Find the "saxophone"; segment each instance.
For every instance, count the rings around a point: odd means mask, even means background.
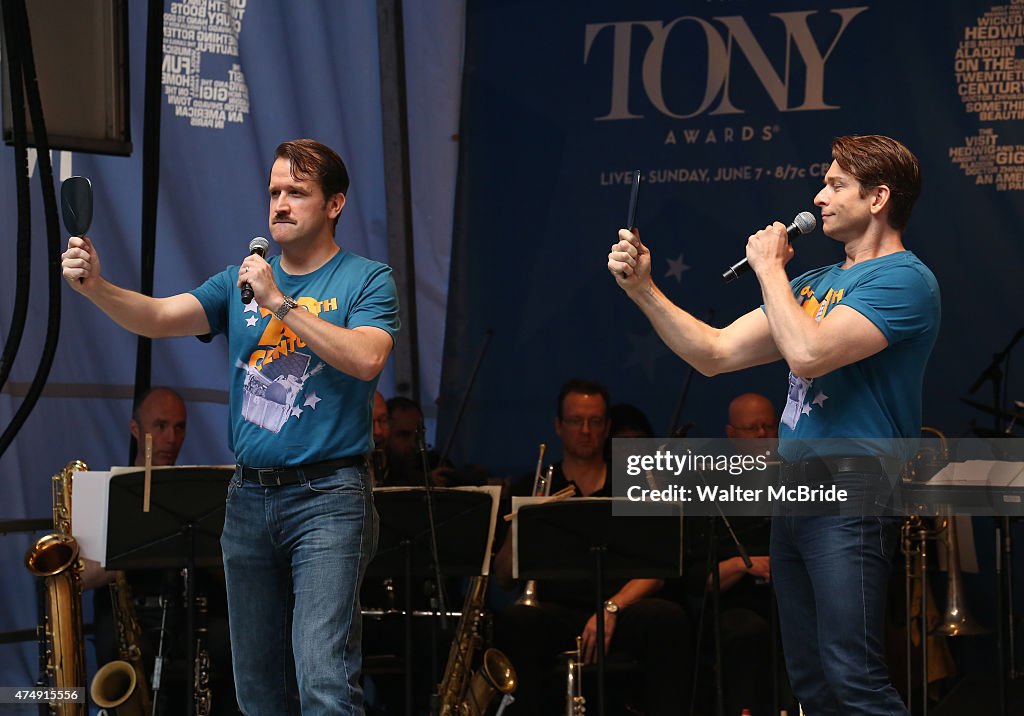
[[[487,576],[472,577],[452,643],[444,674],[438,688],[439,712],[441,716],[483,716],[496,692],[510,694],[515,690],[517,683],[515,669],[505,655],[497,649],[489,648],[484,653],[481,668],[475,674],[471,673],[473,655],[482,642],[478,626],[486,592]]]
[[[89,468],[82,461],[69,462],[58,474],[52,476],[54,532],[39,538],[27,552],[25,558],[26,567],[36,576],[44,578],[46,597],[46,610],[42,637],[46,654],[46,671],[56,690],[83,689],[86,679],[82,622],[82,590],[81,573],[83,566],[79,556],[79,545],[71,533],[72,474]],[[50,711],[57,716],[86,716],[86,705],[84,701],[80,703],[50,703]]]
[[[130,589],[124,571],[116,571],[114,581],[110,585],[112,611],[117,631],[118,652],[120,659],[110,662],[96,672],[89,692],[97,705],[105,709],[115,709],[118,716],[149,716],[152,712],[152,701],[141,650],[142,635]]]

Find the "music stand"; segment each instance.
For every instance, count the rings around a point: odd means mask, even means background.
[[[605,579],[667,578],[680,576],[682,572],[682,523],[680,515],[646,516],[629,516],[613,515],[614,504],[626,501],[618,498],[579,498],[551,501],[546,498],[513,497],[513,576],[517,578],[544,579],[593,579],[595,587],[595,614],[603,614],[604,596],[603,591]],[[597,618],[598,716],[604,716],[605,686],[604,620]]]
[[[183,567],[185,571],[186,629],[189,636],[186,663],[195,664],[195,604],[194,583],[196,566],[215,567],[222,565],[220,537],[223,528],[227,485],[234,471],[234,466],[211,467],[153,467],[151,477],[150,512],[142,512],[145,469],[134,467],[115,467],[109,472],[78,472],[73,477],[72,520],[83,558],[94,559],[107,569],[122,570]],[[187,715],[194,713],[194,701],[189,698]]]
[[[411,715],[413,706],[413,612],[411,582],[414,576],[435,576],[431,554],[430,529],[426,506],[426,487],[382,487],[374,489],[374,503],[381,521],[377,553],[367,568],[367,575],[385,577],[401,573],[405,579],[405,695],[406,713]],[[497,485],[479,487],[431,488],[438,552],[441,570],[445,576],[472,576],[488,574],[500,489]]]

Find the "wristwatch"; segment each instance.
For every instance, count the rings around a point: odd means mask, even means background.
[[[288,296],[284,296],[284,300],[279,308],[273,312],[274,316],[279,320],[283,321],[287,313],[292,309],[298,306],[297,302],[292,298]]]
[[[613,614],[617,614],[620,608],[618,604],[611,600],[606,600],[604,603],[604,608],[608,613]]]

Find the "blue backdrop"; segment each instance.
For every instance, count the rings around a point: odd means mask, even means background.
[[[742,256],[746,236],[766,224],[811,209],[836,135],[882,133],[904,140],[921,160],[925,187],[905,236],[905,244],[933,268],[943,291],[943,327],[926,379],[925,422],[959,434],[973,414],[957,400],[1024,321],[1019,289],[1022,270],[1024,99],[1020,48],[1024,31],[1019,4],[843,2],[765,1],[549,3],[521,1],[468,3],[463,139],[442,396],[454,406],[486,329],[495,334],[456,440],[455,456],[512,472],[532,465],[539,442],[552,442],[555,397],[560,383],[571,376],[593,378],[611,386],[612,400],[635,403],[665,432],[680,395],[688,368],[664,347],[638,309],[619,290],[605,268],[608,249],[626,220],[629,169],[643,172],[638,224],[653,255],[655,281],[674,302],[716,325],[725,325],[761,301],[753,275],[725,286],[721,271]],[[777,365],[711,379],[695,377],[680,423],[696,422],[698,434],[721,435],[728,399],[745,390],[762,391],[783,407],[786,369]],[[842,259],[842,249],[819,232],[798,240],[790,274]],[[1024,396],[1020,375],[1010,374],[1012,399]],[[992,419],[974,412],[984,426]]]
[[[721,326],[760,301],[753,277],[724,287],[719,272],[741,256],[746,235],[767,223],[809,209],[835,134],[881,132],[903,139],[921,158],[926,186],[905,242],[934,269],[943,290],[943,329],[927,376],[925,421],[958,435],[974,414],[956,400],[1024,322],[1019,297],[1024,255],[1018,232],[1024,213],[1024,95],[1019,61],[1024,24],[1016,4],[988,2],[929,3],[764,1],[543,3],[538,0],[473,1],[464,15],[461,0],[444,0],[405,8],[422,381],[428,413],[441,375],[442,443],[486,329],[495,333],[454,445],[456,462],[474,460],[504,473],[533,465],[538,441],[553,442],[554,393],[565,378],[585,375],[611,384],[614,399],[637,403],[665,430],[687,373],[606,273],[606,255],[627,210],[626,171],[644,171],[639,223],[654,256],[656,281],[677,303]],[[343,246],[378,259],[386,258],[375,2],[368,0],[285,2],[166,1],[166,49],[156,294],[186,291],[242,255],[251,236],[266,234],[265,182],[273,148],[286,137],[313,136],[340,150],[354,178],[338,234]],[[48,476],[75,457],[101,468],[126,461],[129,400],[109,397],[133,381],[135,340],[65,288],[63,335],[49,387],[60,397],[45,397],[0,465],[1,519],[49,515]],[[92,176],[97,195],[93,236],[109,278],[129,287],[138,286],[141,156],[126,158],[54,153],[58,173]],[[192,396],[183,463],[227,463],[224,345],[177,339],[155,343],[153,381],[179,386]],[[761,390],[781,403],[786,369],[774,366],[709,380],[696,377],[681,419],[705,434],[720,434],[727,399],[742,390]],[[33,317],[10,385],[0,397],[0,422],[6,425],[20,401],[16,386],[30,381],[42,341],[46,274],[36,178]],[[30,627],[35,621],[32,582],[20,563],[28,538],[0,536],[0,631]],[[0,206],[6,251],[0,264],[0,328],[6,337],[14,295],[14,188],[10,171],[0,171]],[[145,8],[129,2],[134,139],[141,148]],[[35,678],[34,647],[1,646],[0,684],[27,684]],[[800,240],[791,272],[840,259],[839,247],[818,233]],[[448,272],[457,146],[460,151],[450,282]],[[1024,398],[1019,372],[1011,371],[1009,397]],[[2,147],[0,168],[12,166],[12,151]]]
[[[339,151],[353,179],[337,238],[350,251],[387,261],[376,4],[373,0],[266,2],[239,0],[168,0],[165,4],[161,155],[155,295],[184,292],[245,255],[250,238],[267,234],[267,179],[275,145],[289,138],[314,137]],[[17,439],[0,461],[0,520],[50,515],[49,477],[71,459],[83,459],[95,470],[127,462],[131,386],[135,375],[136,338],[115,326],[89,302],[64,287],[62,337],[48,389]],[[429,264],[418,281],[422,383],[426,402],[433,403],[439,381],[456,157],[463,10],[461,0],[447,0],[406,8],[407,87],[411,110],[412,174],[420,188],[413,196],[417,260]],[[91,230],[107,278],[130,289],[139,287],[145,32],[145,3],[128,2],[134,155],[123,159],[65,152],[53,154],[57,180],[75,174],[91,177],[95,193],[94,221]],[[219,464],[233,462],[226,446],[226,353],[221,339],[208,346],[184,337],[153,342],[153,383],[176,386],[188,398],[188,436],[178,462],[182,464]],[[6,428],[37,365],[45,332],[46,266],[38,172],[33,175],[33,278],[31,321],[9,384],[0,396],[0,423]],[[33,582],[22,564],[28,536],[0,535],[0,632],[32,627],[36,620]],[[6,338],[14,299],[16,213],[12,149],[0,146],[0,229],[6,237],[0,269],[0,329]],[[36,678],[36,645],[0,646],[0,684],[31,684]],[[389,365],[380,388],[389,397],[394,388]]]

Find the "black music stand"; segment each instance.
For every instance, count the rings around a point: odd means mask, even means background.
[[[188,635],[187,664],[195,664],[195,571],[197,566],[216,567],[223,563],[219,539],[223,528],[227,485],[233,473],[233,467],[166,467],[152,470],[151,477],[150,512],[143,512],[144,469],[112,469],[107,489],[107,509],[105,568],[115,570],[123,570],[182,567],[186,569],[185,579],[186,627]],[[188,698],[187,716],[194,714],[194,701]]]
[[[377,553],[367,568],[367,576],[387,577],[403,573],[405,580],[405,701],[407,714],[413,714],[413,612],[411,584],[413,577],[435,576],[431,553],[431,537],[426,505],[427,491],[426,487],[383,487],[374,490],[374,503],[381,521]],[[444,576],[475,576],[488,573],[500,487],[482,488],[431,488],[440,570]]]
[[[144,471],[140,469],[128,471],[117,470],[109,481],[106,551],[106,568],[116,570],[186,567],[216,567],[222,564],[220,537],[223,527],[227,486],[234,470],[228,467],[176,467],[152,470],[150,512],[143,512]]]
[[[710,591],[703,592],[700,621],[702,626],[708,593],[712,603],[712,631],[714,642],[715,714],[724,714],[724,696],[722,658],[722,646],[720,566],[722,562],[733,557],[749,559],[749,555],[760,556],[769,554],[770,540],[770,518],[763,516],[716,516],[688,517],[685,524],[687,539],[684,553],[686,564],[705,564],[703,571],[711,585]],[[770,623],[772,647],[771,659],[772,685],[772,714],[780,711],[778,627],[776,606],[773,588],[767,582],[765,586],[770,602]],[[728,528],[720,530],[718,525],[724,520],[729,520]],[[698,628],[698,643],[704,633]]]
[[[670,578],[682,575],[682,516],[613,516],[613,504],[625,501],[612,498],[577,498],[549,502],[542,498],[513,498],[513,511],[517,516],[513,524],[513,569],[515,578],[544,579],[593,579],[595,587],[595,614],[603,614],[605,579]],[[604,716],[605,694],[604,619],[597,619],[598,716]]]

